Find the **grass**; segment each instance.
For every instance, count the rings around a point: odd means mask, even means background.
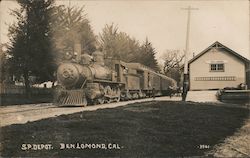
[[[249,110],[243,108],[233,107],[218,106],[206,104],[175,102],[152,102],[138,103],[122,107],[111,109],[105,109],[89,112],[83,112],[70,115],[65,115],[34,122],[27,123],[23,125],[13,125],[1,128],[1,135],[0,139],[1,143],[1,156],[26,156],[33,157],[37,156],[42,157],[131,157],[162,157],[197,156],[202,156],[215,145],[222,142],[226,137],[230,136],[243,125],[245,119],[249,117]],[[110,143],[119,144],[121,150],[115,149],[77,149],[59,150],[59,143],[102,143],[106,144]],[[38,151],[30,150],[22,151],[20,146],[24,143],[52,143],[54,150],[42,150]],[[199,149],[198,145],[210,145],[210,149]]]

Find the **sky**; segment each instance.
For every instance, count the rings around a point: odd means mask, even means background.
[[[189,44],[190,52],[189,58],[193,53],[198,54],[216,41],[218,41],[250,60],[250,20],[249,14],[250,5],[250,1],[246,0],[221,0],[217,1],[209,0],[184,1],[170,0],[139,0],[135,1],[129,0],[128,1],[122,0],[118,1],[114,0],[93,0],[89,1],[73,0],[56,0],[56,5],[67,5],[79,7],[84,6],[85,11],[96,36],[100,33],[106,24],[110,24],[113,23],[118,26],[119,31],[125,32],[136,39],[140,41],[140,43],[145,42],[146,36],[153,45],[157,52],[156,56],[159,62],[161,62],[161,58],[164,54],[165,50],[184,50],[186,42],[187,16],[187,11],[182,9],[190,6],[198,9],[191,12]],[[1,28],[0,26],[1,38],[1,43],[8,42],[7,31],[8,33],[8,24],[15,22],[15,18],[9,15],[11,9],[19,7],[15,1],[7,0],[2,0],[0,3],[1,6],[0,11]]]

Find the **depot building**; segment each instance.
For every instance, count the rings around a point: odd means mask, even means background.
[[[222,89],[226,87],[237,87],[240,83],[246,84],[250,89],[250,71],[249,67],[250,65],[250,61],[234,51],[229,48],[218,42],[213,43],[213,44],[191,59],[188,64],[189,78],[189,90],[205,90]]]

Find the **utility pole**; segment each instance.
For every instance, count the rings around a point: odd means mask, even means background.
[[[69,9],[71,5],[71,0],[69,0],[68,3]]]
[[[198,8],[193,8],[190,6],[186,7],[188,8],[183,8],[181,9],[186,10],[188,11],[187,24],[186,40],[185,58],[184,59],[184,72],[183,87],[182,97],[182,101],[185,101],[186,99],[186,97],[188,89],[189,84],[188,81],[188,62],[189,46],[189,40],[190,24],[190,20],[191,10],[198,10]]]

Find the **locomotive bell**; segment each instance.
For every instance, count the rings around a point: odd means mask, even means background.
[[[93,58],[94,62],[95,62],[100,65],[104,65],[104,54],[103,53],[99,51],[96,51],[92,54]]]

